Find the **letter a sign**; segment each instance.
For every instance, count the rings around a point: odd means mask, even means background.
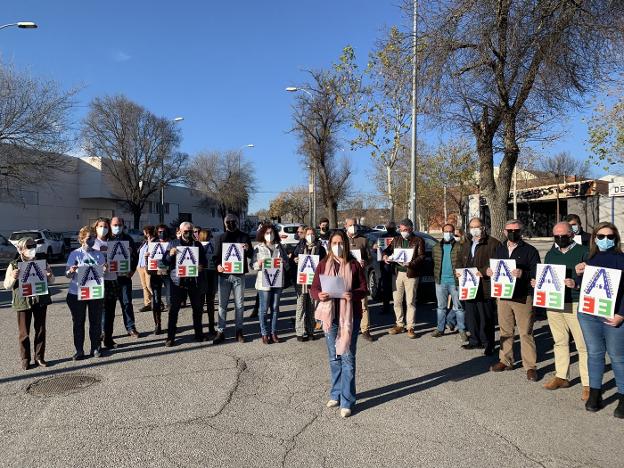
[[[224,270],[224,273],[233,274],[244,274],[244,243],[223,243],[222,250],[222,262],[221,264]]]
[[[316,269],[318,265],[319,261],[319,255],[313,255],[299,254],[297,263],[298,267],[297,276],[297,284],[302,285],[311,285],[313,281]]]
[[[112,273],[126,274],[130,272],[131,263],[129,247],[129,241],[110,241],[108,244],[107,258],[108,262],[108,270]]]
[[[491,282],[491,295],[493,298],[508,299],[512,299],[516,282],[516,278],[512,275],[512,271],[516,269],[516,264],[515,260],[490,259],[490,267],[494,273]]]
[[[176,256],[176,268],[178,278],[189,277],[198,277],[199,267],[199,247],[176,246],[177,253]]]
[[[103,265],[80,265],[76,273],[78,289],[78,300],[82,301],[87,300],[104,299],[104,292]]]
[[[44,295],[48,293],[48,288],[46,270],[46,260],[36,260],[35,261],[23,262],[18,262],[19,276],[19,282],[18,286],[21,297],[30,297],[40,295]]]
[[[565,292],[565,265],[537,264],[536,277],[536,285],[533,300],[533,306],[540,307],[556,310],[563,310],[565,306],[565,302],[564,298]]]
[[[586,266],[583,275],[580,294],[578,311],[591,315],[595,315],[606,318],[613,318],[615,311],[615,304],[620,283],[621,274],[621,270],[597,267],[593,266]]]
[[[459,300],[474,300],[476,297],[479,288],[480,278],[477,274],[478,271],[477,268],[464,268],[462,269],[456,269],[456,272],[460,273],[461,275],[459,282]]]
[[[154,271],[166,268],[162,263],[162,259],[169,248],[169,242],[148,242],[148,270]]]

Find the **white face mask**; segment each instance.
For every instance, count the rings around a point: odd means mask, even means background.
[[[477,237],[477,238],[481,237],[482,233],[482,228],[478,227],[476,228],[472,228],[470,229],[470,233],[472,237]]]
[[[410,233],[411,232],[405,231],[401,231],[400,233],[403,238],[403,239],[407,239],[409,237]]]
[[[97,227],[96,230],[98,237],[105,237],[108,233],[108,228],[104,227]]]
[[[571,225],[572,230],[574,234],[578,234],[580,230],[579,225],[575,224],[576,225]]]
[[[337,257],[341,257],[344,249],[342,245],[332,245],[332,249],[333,255]]]
[[[274,234],[271,232],[267,232],[269,233],[265,233],[264,238],[266,242],[271,243],[272,243],[274,239]]]
[[[454,240],[454,236],[452,232],[444,232],[443,234],[443,238],[445,242],[450,242],[453,238]]]
[[[30,260],[35,258],[36,256],[36,248],[32,248],[30,249],[25,249],[22,253],[23,258],[26,259]]]
[[[121,233],[123,229],[123,227],[121,226],[112,226],[111,229],[112,229],[112,233],[113,235],[117,235]]]
[[[356,233],[356,229],[355,225],[352,225],[347,228],[347,233],[351,235],[354,235]]]
[[[315,240],[315,236],[313,235],[306,235],[305,238],[308,244],[312,244]]]

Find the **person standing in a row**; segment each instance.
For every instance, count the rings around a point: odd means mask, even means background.
[[[218,287],[218,278],[216,269],[215,248],[215,243],[212,237],[212,231],[206,229],[202,229],[199,234],[198,239],[204,247],[206,258],[207,266],[203,273],[203,279],[206,283],[205,301],[206,305],[206,311],[208,316],[209,332],[210,337],[214,337],[216,333],[215,326],[215,298]]]
[[[102,315],[102,336],[103,346],[109,350],[115,348],[116,344],[113,338],[113,326],[116,306],[119,294],[118,292],[117,273],[109,270],[104,272],[104,309]],[[101,252],[105,259],[107,258],[108,245],[108,241],[110,234],[110,221],[106,218],[99,217],[94,223],[92,227],[95,232],[96,236],[95,242],[93,248],[99,252]]]
[[[19,333],[18,340],[22,370],[29,370],[31,363],[30,330],[30,324],[34,321],[34,345],[35,363],[43,368],[49,366],[45,360],[46,328],[46,321],[47,307],[51,302],[50,293],[29,297],[23,297],[18,289],[19,283],[19,273],[18,262],[31,261],[36,259],[36,243],[31,237],[24,237],[17,242],[18,258],[11,261],[7,268],[4,283],[4,289],[12,291],[12,307],[17,314],[18,329]],[[53,284],[55,279],[50,266],[46,263],[46,274],[48,284]]]
[[[495,340],[496,306],[495,300],[491,296],[491,283],[487,271],[490,266],[490,259],[496,258],[496,252],[500,244],[498,240],[488,234],[482,220],[478,218],[472,218],[469,223],[469,234],[471,241],[464,243],[459,268],[477,268],[477,274],[480,278],[479,285],[475,299],[464,301],[467,326],[469,333],[469,342],[461,347],[468,350],[477,349],[483,349],[486,356],[493,355],[496,344]]]
[[[587,348],[588,359],[589,384],[590,388],[588,399],[585,406],[587,411],[596,412],[602,408],[602,384],[605,368],[605,356],[608,352],[618,392],[618,405],[613,413],[616,418],[624,418],[624,273],[621,278],[614,306],[614,317],[609,319],[595,315],[583,313],[577,314]],[[624,271],[624,254],[622,250],[620,234],[616,226],[608,222],[602,222],[594,226],[590,244],[590,249],[587,261],[579,264],[575,268],[578,275],[582,278],[587,266],[591,266],[614,269]]]
[[[224,234],[220,236],[216,243],[215,253],[217,265],[217,270],[219,274],[218,282],[219,300],[219,314],[218,319],[217,334],[212,343],[216,345],[225,341],[225,331],[227,320],[227,311],[230,295],[233,291],[234,295],[235,315],[235,335],[238,342],[243,343],[245,342],[243,331],[244,295],[245,284],[244,286],[245,275],[248,271],[248,262],[254,253],[249,236],[240,230],[238,224],[238,219],[235,215],[230,213],[224,219],[224,223],[226,230]],[[237,243],[244,244],[243,274],[236,274],[226,273],[221,263],[224,243]]]
[[[154,242],[156,235],[154,226],[149,225],[143,227],[144,240],[139,249],[139,253],[137,269],[141,284],[143,293],[143,306],[138,312],[146,312],[152,310],[152,292],[149,272],[147,267],[148,255],[148,246],[150,242]]]
[[[102,315],[104,311],[104,299],[78,300],[77,272],[79,267],[85,265],[104,265],[105,270],[107,261],[105,255],[94,249],[96,237],[94,230],[88,226],[84,226],[79,230],[78,239],[81,247],[71,252],[68,258],[65,276],[70,279],[66,301],[72,315],[73,327],[73,333],[75,352],[73,360],[77,361],[85,358],[84,348],[85,332],[85,324],[88,310],[90,347],[90,355],[97,358],[102,357],[101,342],[101,335]]]
[[[162,332],[162,313],[165,309],[165,300],[169,303],[168,292],[170,289],[170,269],[160,261],[160,267],[154,270],[147,270],[149,282],[152,294],[151,297],[151,307],[154,323],[154,334],[159,336]],[[170,241],[169,228],[165,225],[160,225],[156,227],[155,236],[150,242],[168,243]],[[149,264],[150,251],[145,250],[145,263]]]

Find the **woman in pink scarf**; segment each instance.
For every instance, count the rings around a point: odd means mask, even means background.
[[[336,231],[330,236],[328,254],[318,265],[310,293],[314,299],[320,301],[314,317],[322,322],[327,341],[331,379],[330,399],[327,403],[327,407],[340,407],[341,417],[349,417],[356,400],[355,375],[355,362],[357,335],[359,331],[362,314],[361,301],[368,293],[364,272],[359,263],[350,253],[348,240],[342,231]],[[330,298],[328,293],[322,291],[320,275],[337,276],[342,278],[346,291],[341,298]]]

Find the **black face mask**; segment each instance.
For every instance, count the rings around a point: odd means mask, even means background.
[[[388,235],[393,237],[396,236],[396,228],[387,228],[387,233]]]
[[[159,240],[164,241],[166,238],[166,233],[162,232],[159,232],[158,235]]]
[[[187,242],[191,242],[193,239],[193,233],[191,232],[184,232],[182,238]]]
[[[511,242],[515,243],[521,240],[521,233],[518,231],[508,231],[507,235],[507,239]]]
[[[237,223],[234,221],[226,221],[225,224],[226,229],[231,232],[236,230],[237,226]]]
[[[564,248],[568,247],[571,243],[572,239],[568,236],[554,236],[554,241],[557,246],[561,248]]]

